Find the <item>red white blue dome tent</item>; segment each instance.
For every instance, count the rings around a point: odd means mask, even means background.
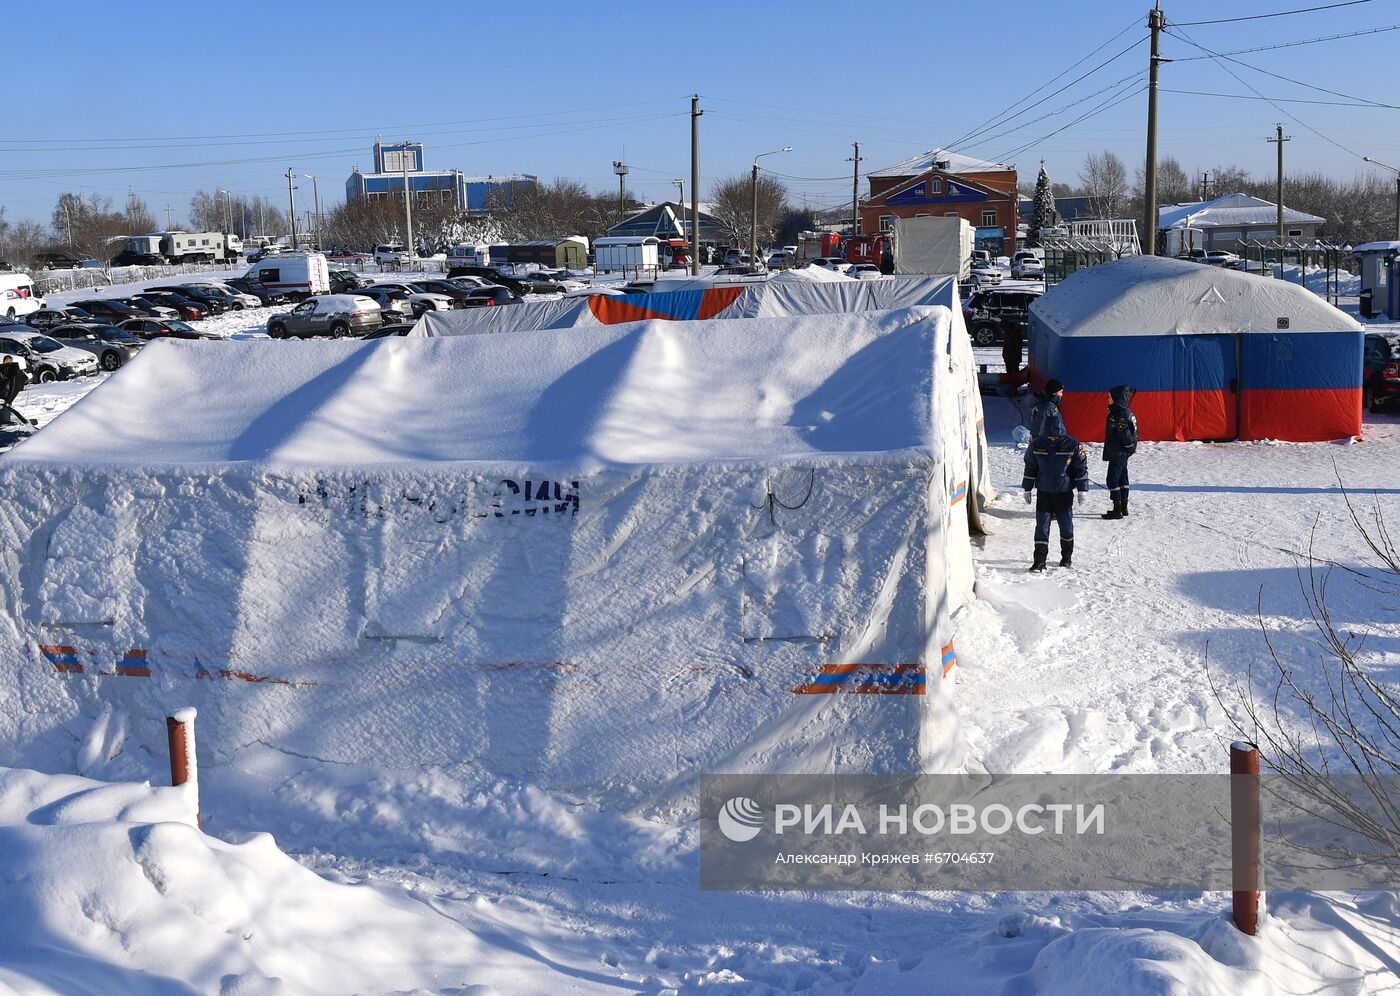
[[[1139,391],[1133,403],[1143,440],[1256,440],[1320,441],[1356,436],[1361,432],[1363,325],[1304,288],[1291,283],[1177,259],[1136,256],[1079,271],[1048,291],[1031,309],[1030,361],[1032,385],[1038,389],[1051,377],[1066,384],[1062,408],[1069,433],[1081,440],[1102,441],[1109,389],[1127,383]]]

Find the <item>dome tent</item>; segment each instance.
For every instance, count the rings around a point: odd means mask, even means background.
[[[1355,436],[1361,431],[1363,326],[1306,289],[1290,283],[1177,259],[1136,256],[1081,270],[1047,292],[1031,307],[1030,360],[1032,383],[1039,388],[1051,376],[1066,383],[1062,408],[1069,433],[1084,441],[1102,441],[1109,389],[1119,384],[1130,384],[1139,391],[1133,403],[1143,440],[1276,439],[1294,441],[1316,441]]]

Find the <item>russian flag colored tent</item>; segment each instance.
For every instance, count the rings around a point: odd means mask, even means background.
[[[1030,360],[1032,384],[1039,389],[1051,377],[1066,384],[1062,409],[1069,433],[1081,440],[1102,441],[1109,389],[1123,383],[1138,389],[1133,405],[1144,440],[1255,440],[1321,441],[1360,434],[1364,326],[1309,291],[1292,283],[1177,259],[1135,256],[1081,270],[1046,292],[1030,310]]]

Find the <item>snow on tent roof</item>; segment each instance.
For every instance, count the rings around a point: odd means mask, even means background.
[[[768,459],[932,450],[933,344],[952,319],[943,307],[897,311],[685,323],[654,321],[544,333],[387,339],[368,344],[347,341],[152,343],[128,365],[15,451],[0,462],[135,467],[250,464],[328,469],[343,466],[555,462],[574,466]]]
[[[1286,319],[1291,332],[1359,331],[1361,324],[1303,287],[1288,282],[1189,261],[1151,256],[1134,256],[1077,271],[1041,296],[1032,307],[1033,316],[1060,335],[1101,336],[1219,334],[1277,331],[1279,319]]]
[[[1213,227],[1227,226],[1275,225],[1277,220],[1277,207],[1275,203],[1241,193],[1234,193],[1209,201],[1170,205],[1159,208],[1158,228]],[[1288,208],[1284,206],[1284,224],[1322,223],[1324,218]]]

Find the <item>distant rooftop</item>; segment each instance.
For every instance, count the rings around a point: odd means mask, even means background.
[[[954,173],[1002,171],[1012,171],[1013,167],[998,163],[993,163],[944,149],[934,149],[880,170],[868,173],[867,177],[880,178],[914,176],[934,168],[934,162],[947,162],[946,169]]]

